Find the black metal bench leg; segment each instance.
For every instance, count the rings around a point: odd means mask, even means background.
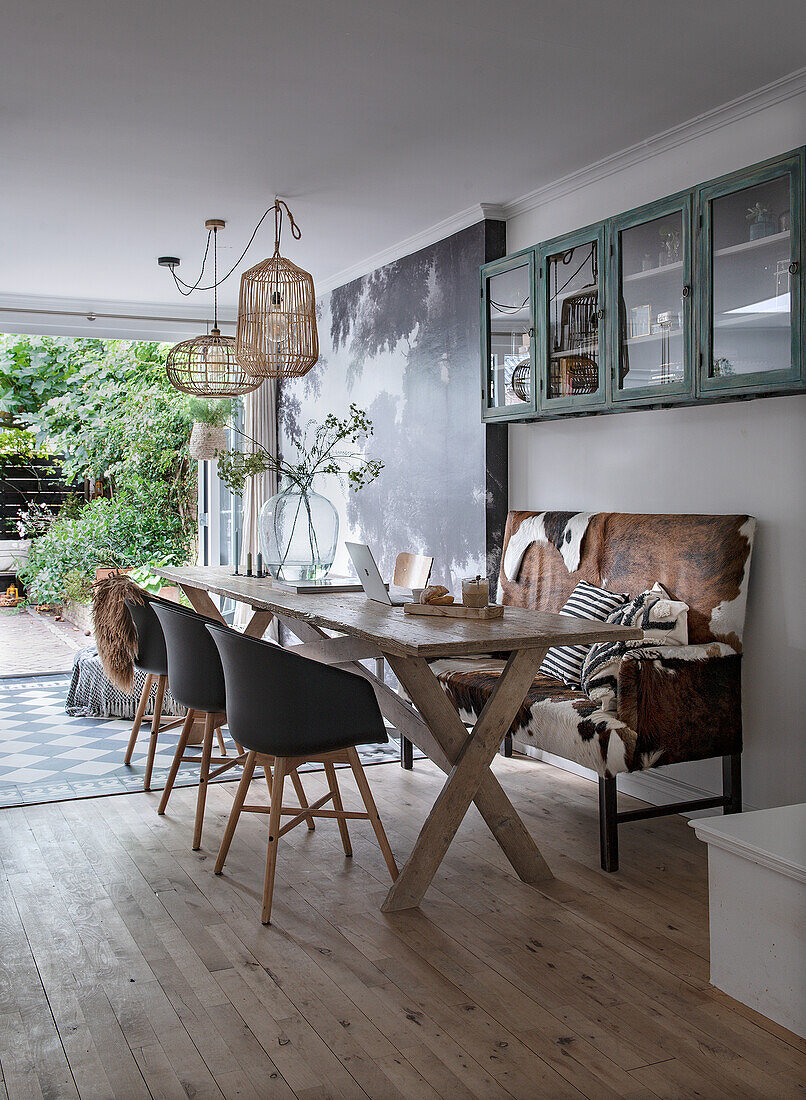
[[[501,746],[501,755],[507,758],[511,758],[513,754],[513,740],[511,734],[506,734]]]
[[[723,808],[723,814],[742,813],[741,757],[741,753],[722,756],[723,778],[723,795],[727,801]]]
[[[601,867],[608,872],[614,872],[618,870],[617,796],[616,777],[607,778],[599,777],[599,812]]]
[[[401,767],[407,770],[413,770],[413,749],[412,742],[408,739],[401,735],[400,742],[400,757]]]

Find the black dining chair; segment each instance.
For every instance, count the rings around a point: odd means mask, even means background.
[[[168,674],[173,696],[188,712],[158,810],[158,814],[164,814],[182,762],[201,764],[194,829],[193,850],[200,849],[208,783],[234,766],[246,763],[246,756],[237,738],[233,737],[239,754],[235,757],[228,757],[224,748],[222,756],[212,757],[213,734],[218,733],[222,746],[221,726],[228,724],[226,688],[218,650],[206,628],[217,624],[215,620],[175,605],[167,605],[162,601],[154,607],[165,635],[168,663]],[[201,757],[186,754],[189,736],[197,713],[205,714],[205,723]],[[295,771],[292,777],[301,808],[307,805],[304,789]],[[313,818],[309,818],[308,827],[315,828]]]
[[[168,676],[174,698],[188,710],[158,811],[160,815],[164,814],[182,762],[200,764],[200,770],[193,840],[193,850],[200,849],[208,782],[246,759],[238,745],[238,755],[233,757],[224,755],[212,757],[213,736],[227,722],[225,682],[218,652],[205,626],[214,621],[177,605],[171,606],[160,604],[153,607],[162,627],[167,649]],[[201,757],[186,754],[189,737],[197,712],[204,715],[204,731]]]
[[[182,724],[183,718],[162,722],[162,711],[165,692],[168,680],[167,652],[162,628],[152,605],[168,602],[142,592],[142,602],[132,599],[124,600],[137,632],[137,651],[133,662],[136,669],[145,672],[145,679],[124,760],[125,765],[130,764],[156,678],[157,682],[150,728],[150,735],[143,789],[148,792],[151,788],[151,779],[159,734]]]
[[[337,819],[345,855],[352,855],[347,819],[369,819],[393,881],[398,875],[397,867],[355,746],[389,741],[378,704],[370,683],[349,672],[301,657],[276,645],[253,639],[209,622],[205,625],[220,652],[227,692],[229,728],[233,737],[247,750],[243,774],[229,818],[214,869],[221,874],[241,811],[266,813],[265,807],[244,804],[256,765],[262,766],[268,780],[272,768],[268,843],[262,906],[262,923],[270,924],[278,839],[303,821],[306,815],[302,810],[283,806],[284,778],[304,762],[322,762],[330,792],[308,806],[311,816]],[[334,767],[337,762],[350,765],[366,812],[344,810]],[[290,815],[292,820],[281,826],[281,817]],[[321,809],[330,800],[334,808]]]

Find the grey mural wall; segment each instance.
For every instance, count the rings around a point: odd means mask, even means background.
[[[321,352],[317,365],[302,379],[280,384],[278,410],[281,451],[310,418],[320,419],[329,412],[345,416],[351,401],[367,411],[376,429],[367,446],[367,454],[386,463],[378,480],[357,494],[329,476],[316,488],[338,506],[341,523],[339,552],[332,571],[340,575],[352,572],[342,543],[346,537],[369,543],[385,578],[390,579],[397,552],[404,550],[434,554],[433,580],[461,592],[461,577],[485,571],[485,516],[486,490],[485,431],[480,420],[478,267],[485,261],[485,227],[492,223],[480,223],[322,296],[317,306]]]

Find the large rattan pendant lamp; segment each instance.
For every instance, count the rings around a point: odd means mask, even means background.
[[[241,280],[236,339],[236,356],[246,374],[256,379],[299,377],[306,374],[318,360],[319,352],[314,285],[312,276],[279,254],[284,210],[288,218],[293,239],[300,239],[301,233],[286,203],[282,200],[276,200],[273,207],[275,215],[275,247],[273,255],[245,272]]]
[[[261,383],[261,379],[246,373],[237,359],[234,338],[221,335],[218,325],[217,312],[217,232],[225,223],[217,219],[211,219],[205,224],[209,235],[212,231],[214,270],[214,323],[210,333],[179,343],[170,350],[166,363],[168,379],[175,388],[185,393],[208,398],[236,397],[257,389]]]

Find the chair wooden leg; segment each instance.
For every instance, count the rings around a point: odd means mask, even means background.
[[[608,872],[614,872],[618,870],[618,841],[617,796],[616,777],[599,777],[599,811],[600,833],[600,856],[602,869]]]
[[[333,808],[337,811],[344,811],[334,766],[332,762],[324,761],[324,767],[332,799]],[[342,816],[337,819],[345,856],[349,857],[353,854],[346,820]]]
[[[126,753],[124,759],[124,764],[129,765],[132,757],[142,722],[147,706],[154,678],[152,674],[147,674],[145,680],[143,688],[134,719],[131,733]]]
[[[299,801],[300,807],[307,808],[309,804],[299,775],[297,769],[293,769],[290,773],[290,777]],[[307,816],[306,820],[309,831],[315,831],[315,822],[313,816]]]
[[[199,850],[201,843],[203,823],[212,750],[215,718],[214,714],[206,713],[205,718],[204,736],[197,801],[194,827],[193,850]]]
[[[349,761],[359,790],[387,866],[394,882],[398,876],[398,869],[365,774],[359,758],[355,748],[351,747],[346,750]]]
[[[274,773],[271,794],[271,805],[269,817],[269,832],[264,884],[261,921],[265,926],[270,923],[277,854],[283,797],[283,791],[287,765],[286,758],[276,757],[274,764]]]
[[[413,770],[413,747],[412,742],[401,734],[400,741],[400,757],[401,767],[405,770]]]
[[[220,875],[222,871],[229,849],[253,776],[256,764],[257,755],[254,751],[250,751],[244,764],[243,773],[229,817],[214,868],[214,873]]]
[[[186,749],[195,718],[195,711],[188,710],[166,784],[158,809],[158,814],[164,815],[184,753]]]
[[[144,782],[144,791],[150,791],[154,759],[156,751],[161,719],[162,709],[167,680],[167,676],[161,674],[158,679],[148,752]]]
[[[219,726],[215,731],[220,752],[222,756],[227,757],[227,750],[221,727]]]

